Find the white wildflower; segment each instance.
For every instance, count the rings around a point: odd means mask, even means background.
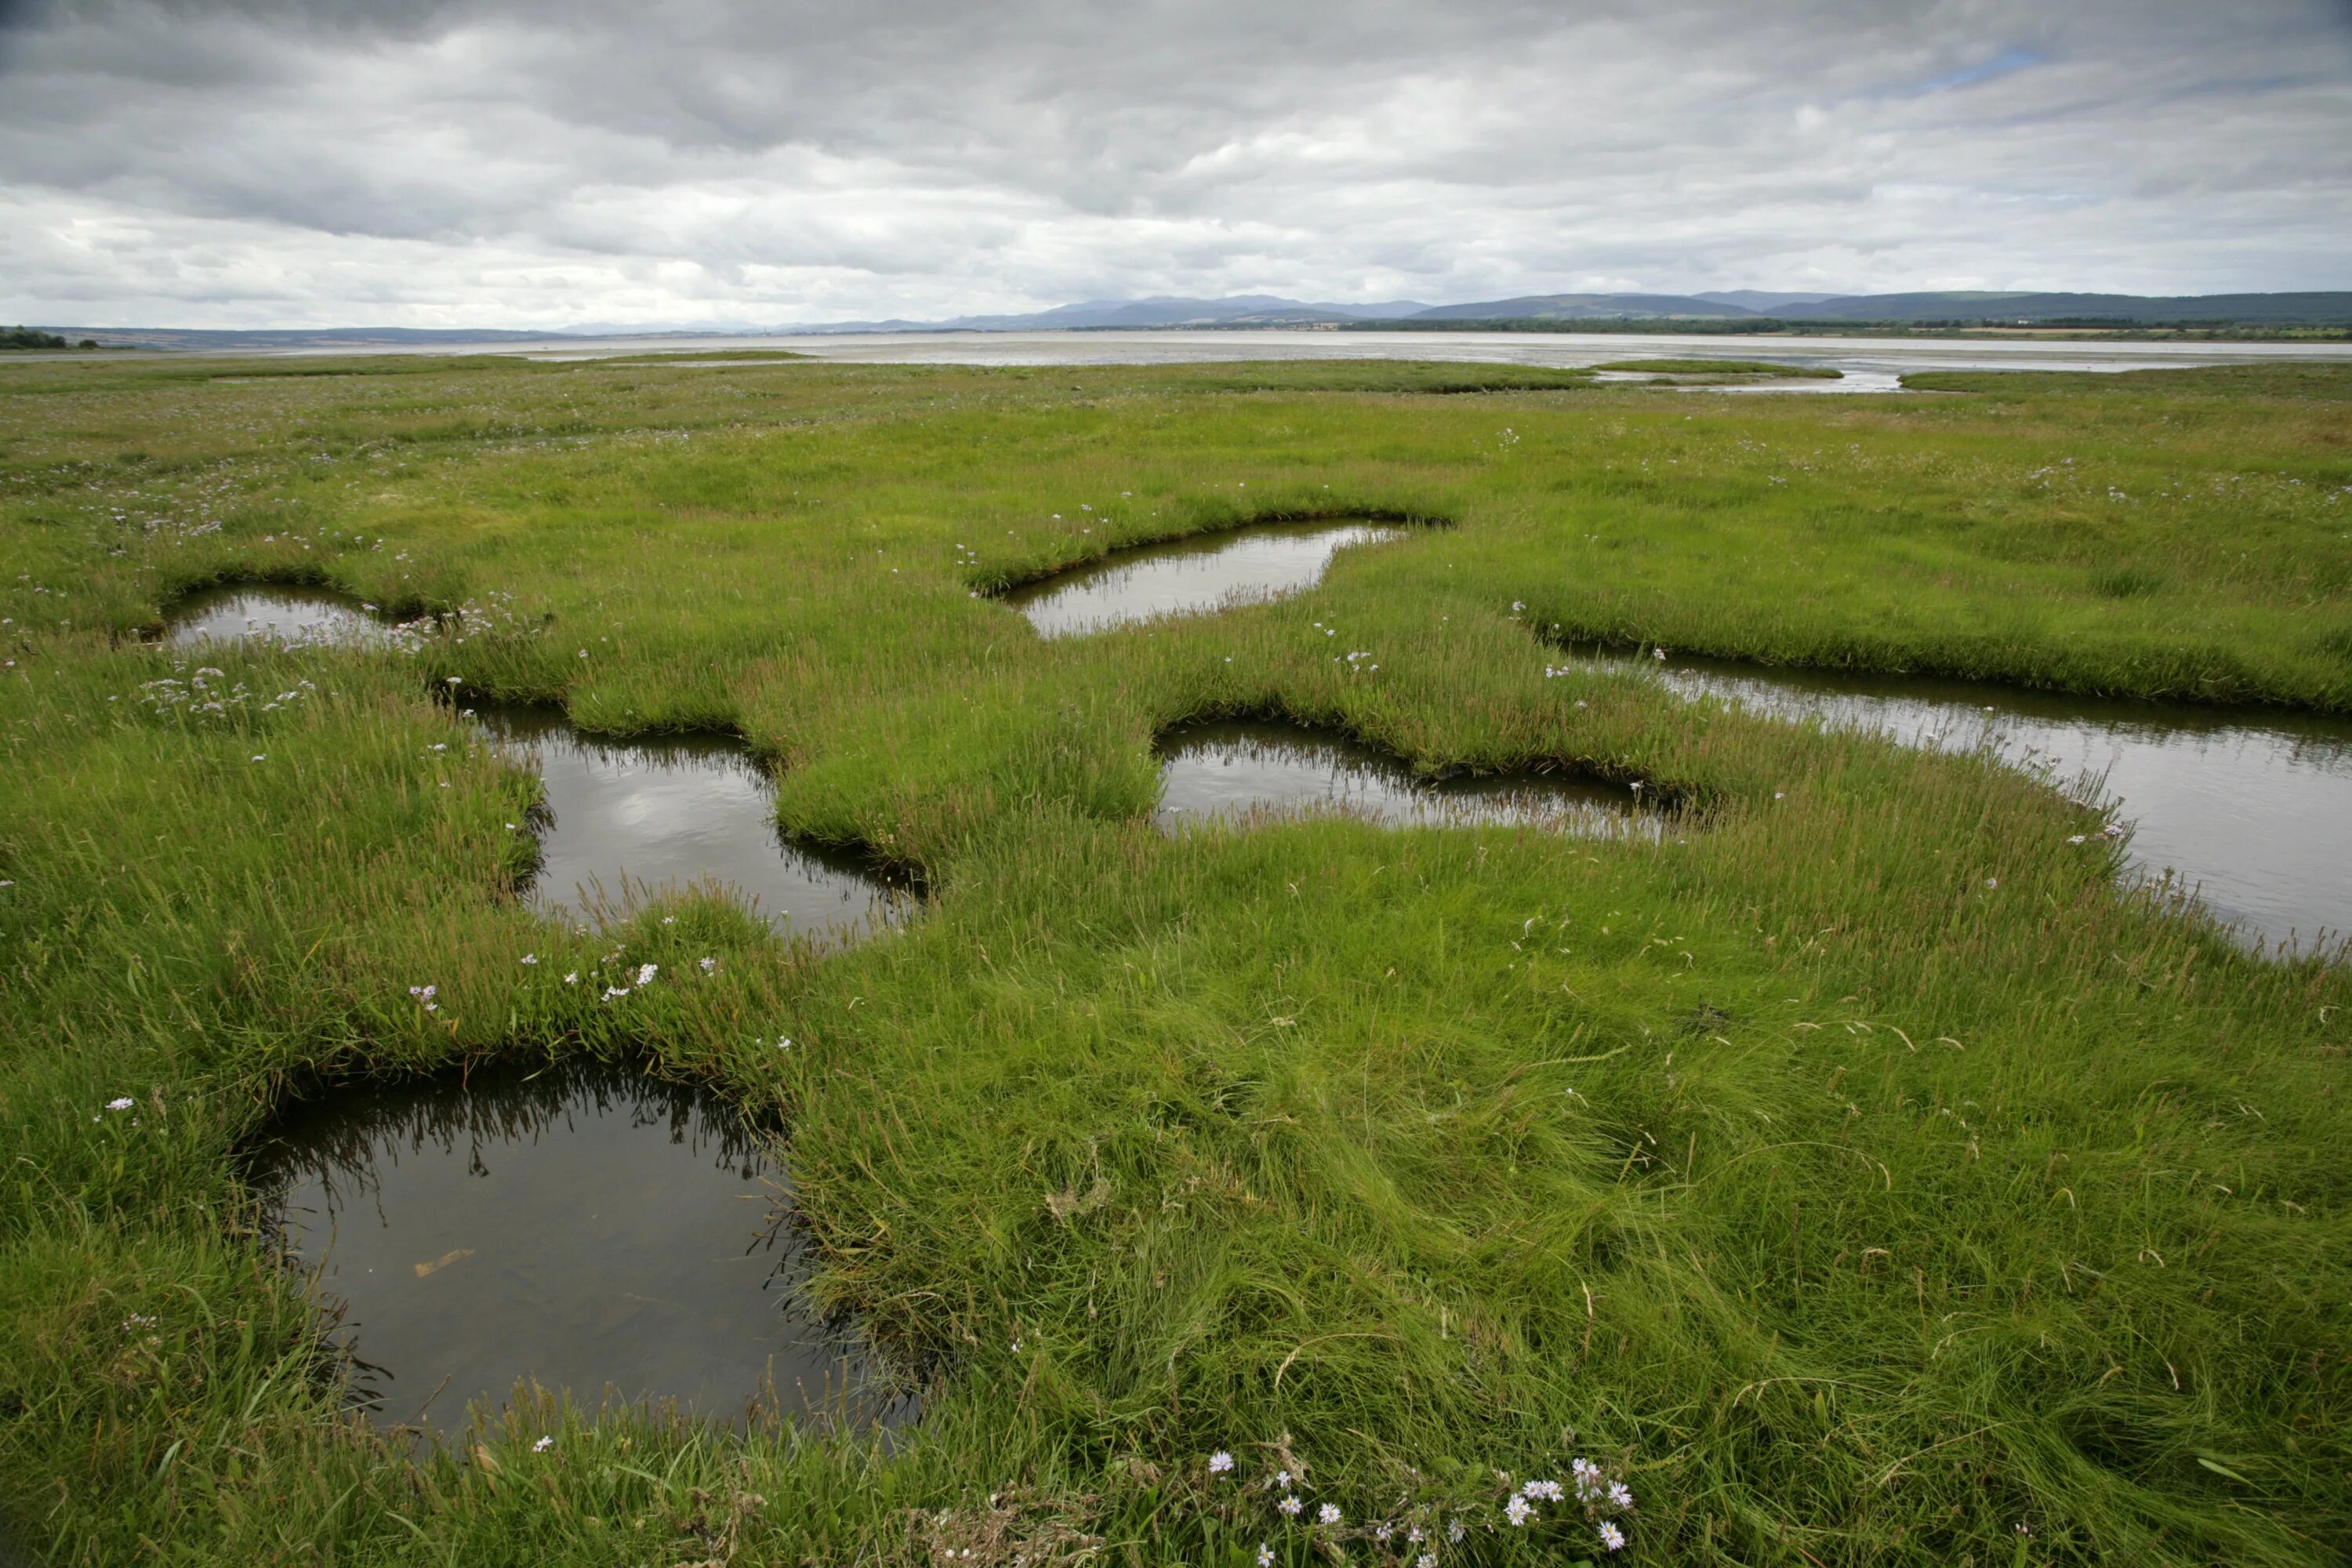
[[[1234,1468],[1234,1460],[1230,1452],[1220,1450],[1209,1456],[1208,1468],[1212,1474],[1223,1474],[1230,1472]]]
[[[1342,1517],[1341,1511],[1336,1505],[1327,1502],[1319,1507],[1318,1516],[1318,1521],[1326,1527],[1336,1526],[1341,1522]]]
[[[1602,1521],[1598,1528],[1599,1539],[1605,1549],[1612,1552],[1622,1551],[1627,1542],[1623,1531],[1612,1522]]]
[[[1286,1494],[1280,1500],[1277,1506],[1284,1514],[1295,1518],[1302,1511],[1303,1502],[1294,1494]]]

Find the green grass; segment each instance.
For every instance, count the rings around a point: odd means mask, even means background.
[[[1940,398],[1660,399],[1538,371],[1353,363],[1012,370],[393,361],[15,364],[0,374],[1,741],[0,898],[0,1521],[47,1561],[362,1564],[1028,1561],[1310,1562],[1254,1487],[1286,1450],[1352,1523],[1410,1502],[1493,1504],[1497,1467],[1525,1479],[1591,1456],[1632,1478],[1635,1562],[2325,1564],[2352,1551],[2346,1069],[2352,982],[2342,963],[2255,959],[2196,919],[2116,891],[2096,812],[1994,764],[1681,703],[1630,676],[1542,677],[1548,640],[1591,637],[1844,668],[1929,669],[2077,689],[2352,710],[2352,371],[1998,380]],[[895,1447],[528,1404],[416,1465],[338,1408],[314,1306],[257,1252],[237,1153],[293,1092],[487,1058],[586,1054],[701,1081],[782,1124],[826,1303],[853,1310],[930,1403]],[[735,727],[777,768],[782,822],[920,865],[933,901],[905,934],[822,955],[698,899],[643,912],[625,943],[679,979],[606,1007],[551,977],[611,948],[537,922],[509,895],[530,854],[506,830],[535,790],[430,695],[454,675],[480,694],[554,700],[602,732]],[[1432,768],[1550,763],[1643,781],[1691,805],[1664,845],[1321,823],[1159,836],[1150,738],[1191,717],[1270,710],[1350,730]],[[986,592],[1125,542],[1264,518],[1370,512],[1431,523],[1402,542],[1343,553],[1314,594],[1214,617],[1045,644]],[[417,654],[218,653],[210,681],[292,701],[198,716],[139,700],[176,661],[131,637],[187,586],[237,577],[315,582],[408,610],[475,605],[474,635]],[[1477,1531],[1443,1562],[1559,1561],[1593,1550],[1583,1526],[1542,1540]],[[1383,668],[1347,674],[1317,621]]]

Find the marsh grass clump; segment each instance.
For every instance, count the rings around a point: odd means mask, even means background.
[[[1544,637],[2344,712],[2346,372],[2057,379],[1915,400],[1621,396],[1541,385],[1436,397],[1418,369],[887,367],[345,361],[293,376],[166,360],[11,364],[0,380],[1,657],[0,1123],[0,1530],[54,1561],[661,1563],[1135,1561],[1366,1558],[1443,1517],[1442,1564],[1553,1554],[1677,1563],[2218,1563],[2315,1568],[2352,1552],[2352,1452],[2335,1347],[2352,1342],[2342,1078],[2352,991],[2341,955],[2246,952],[2194,901],[2125,884],[2108,814],[1999,760],[1682,699],[1642,673],[1559,658]],[[332,1311],[257,1247],[241,1153],[302,1083],[589,1058],[646,1066],[785,1130],[816,1310],[848,1312],[924,1393],[921,1422],[885,1435],[713,1423],[531,1394],[483,1410],[468,1443],[415,1454],[368,1427],[325,1379]],[[617,740],[721,727],[773,766],[775,826],[922,868],[923,916],[854,945],[783,941],[707,884],[626,905],[587,932],[526,907],[540,782],[463,714],[492,698],[560,703],[573,725]],[[1673,794],[1704,831],[1581,839],[1507,822],[1389,830],[1339,818],[1160,833],[1154,738],[1191,717],[1259,712],[1340,730],[1437,773],[1552,768]],[[982,592],[1129,542],[1335,511],[1452,520],[1333,562],[1296,598],[1050,641]],[[400,649],[250,647],[180,654],[138,642],[172,590],[310,564],[365,603],[501,606],[496,625]],[[1588,1517],[1570,1460],[1632,1489],[1637,1509]]]

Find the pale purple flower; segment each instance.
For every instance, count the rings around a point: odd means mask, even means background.
[[[1318,1521],[1325,1526],[1335,1526],[1341,1522],[1342,1515],[1341,1511],[1336,1505],[1327,1502],[1319,1507],[1318,1516]]]
[[[544,1452],[553,1447],[555,1440],[552,1436],[543,1436],[534,1442],[531,1448],[535,1452]]]
[[[1525,1495],[1533,1500],[1554,1501],[1563,1500],[1564,1490],[1559,1481],[1549,1479],[1539,1479],[1528,1482],[1522,1489]]]
[[[1286,1489],[1292,1485],[1293,1479],[1292,1474],[1286,1469],[1281,1469],[1276,1472],[1275,1479],[1277,1485]]]
[[[1630,1510],[1633,1505],[1633,1499],[1629,1488],[1622,1481],[1609,1486],[1607,1496],[1612,1505],[1620,1510]]]
[[[1612,1552],[1622,1551],[1627,1542],[1622,1531],[1612,1522],[1603,1521],[1598,1527],[1599,1539],[1606,1551]]]
[[[519,962],[523,965],[536,965],[539,961],[535,953],[526,953]]]
[[[1209,1456],[1208,1468],[1212,1474],[1223,1474],[1230,1472],[1234,1467],[1234,1457],[1227,1451],[1220,1450]]]
[[[133,1108],[135,1101],[127,1096],[110,1100],[105,1108],[109,1110],[117,1112]]]
[[[1262,1542],[1257,1552],[1256,1561],[1260,1568],[1270,1568],[1274,1561],[1274,1555],[1269,1545]]]
[[[713,973],[716,967],[716,962],[714,958],[706,956],[698,960],[698,966],[701,972],[707,974]]]
[[[579,973],[576,970],[572,972],[568,972],[564,978],[563,983],[568,985],[574,984],[578,982]]]
[[[657,973],[658,965],[649,963],[640,966],[636,973],[635,984],[639,988],[648,984]]]
[[[1303,1502],[1294,1494],[1286,1494],[1280,1500],[1277,1506],[1284,1514],[1295,1518],[1303,1510]]]
[[[1534,1506],[1524,1494],[1515,1494],[1506,1503],[1504,1511],[1508,1523],[1515,1528],[1524,1527],[1535,1515]]]

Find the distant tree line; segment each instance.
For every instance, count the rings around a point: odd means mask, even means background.
[[[40,331],[19,325],[11,329],[0,330],[0,350],[62,350],[73,347],[94,350],[100,346],[95,339],[84,338],[77,344],[69,343],[68,339],[60,335]]]

